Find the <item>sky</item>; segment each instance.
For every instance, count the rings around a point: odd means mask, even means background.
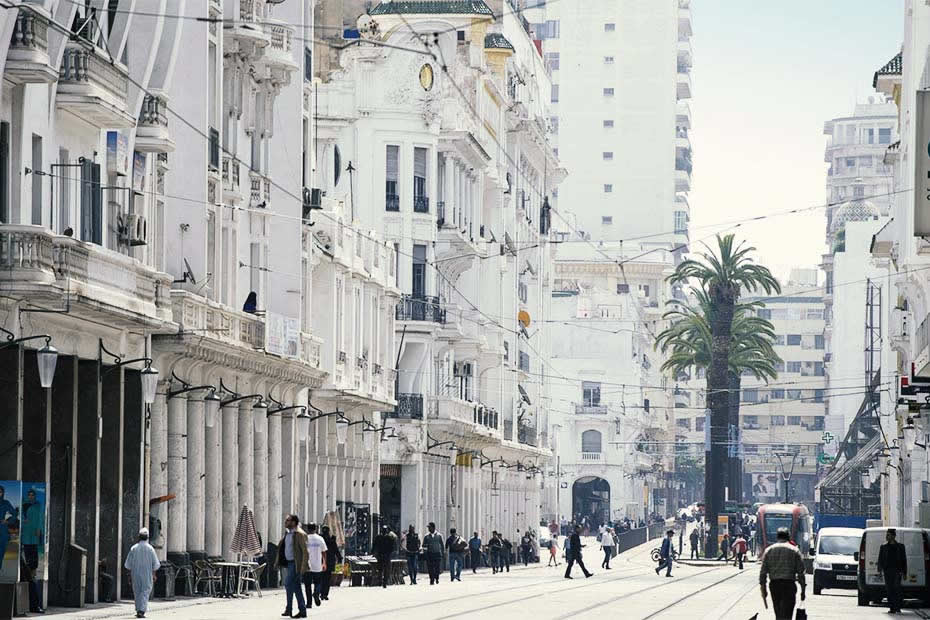
[[[702,248],[699,239],[711,241],[719,223],[825,204],[824,120],[851,115],[856,101],[865,102],[872,94],[872,74],[900,50],[904,25],[903,0],[782,0],[774,3],[757,0],[692,0],[694,64],[693,68],[692,129],[694,172],[690,196],[692,252]],[[774,216],[730,230],[759,249],[757,258],[785,280],[791,267],[816,267],[826,249],[824,208],[804,214]]]

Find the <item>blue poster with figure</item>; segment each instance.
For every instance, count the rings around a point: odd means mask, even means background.
[[[0,481],[0,583],[15,583],[19,581],[20,529],[20,512],[22,497],[22,483],[18,481]]]
[[[23,563],[31,571],[33,580],[47,580],[46,556],[47,552],[47,490],[45,482],[22,482],[22,491],[20,540]]]

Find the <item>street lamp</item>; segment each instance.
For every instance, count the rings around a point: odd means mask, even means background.
[[[868,490],[872,484],[871,477],[869,471],[863,468],[860,473],[861,482],[864,489]]]
[[[215,390],[208,393],[204,398],[205,423],[207,428],[213,428],[216,422],[217,416],[221,401],[220,397],[216,395]]]
[[[195,386],[191,386],[172,371],[172,379],[180,382],[182,387],[177,390],[170,390],[167,394],[167,398],[170,399],[184,393],[202,390],[207,390],[208,394],[204,398],[204,415],[206,427],[211,428],[215,425],[216,414],[220,403],[220,399],[216,394],[216,387],[210,384]],[[145,385],[150,381],[153,392],[152,402],[154,400],[154,390],[157,385],[158,373],[147,372],[144,368],[142,377],[143,381],[143,391],[144,399],[146,390],[150,388]]]
[[[143,402],[147,405],[154,403],[159,373],[152,365],[152,359],[148,357],[142,357],[126,360],[106,349],[101,338],[98,343],[98,365],[102,367],[104,354],[113,358],[113,367],[104,372],[100,372],[102,382],[102,375],[110,371],[125,365],[137,362],[145,362],[145,366],[140,373],[140,379],[142,391]]]
[[[905,425],[902,430],[903,434],[903,440],[906,451],[911,452],[915,448],[917,431],[912,418],[908,417]]]
[[[273,410],[267,411],[266,417],[269,418],[274,415],[281,414],[288,411],[298,409],[301,411],[293,418],[297,421],[296,431],[299,439],[305,440],[308,434],[310,416],[306,414],[306,406],[302,405],[293,405],[291,406],[283,406]],[[259,432],[265,427],[261,424],[256,424],[256,431]]]
[[[253,427],[256,432],[260,432],[260,426],[257,420],[266,418],[268,406],[264,399],[264,395],[257,393],[256,394],[242,395],[234,394],[232,398],[221,401],[220,405],[224,407],[243,400],[255,399],[252,410],[253,416]]]
[[[53,382],[55,368],[57,364],[58,350],[51,346],[51,337],[47,335],[38,335],[21,338],[16,338],[14,333],[0,326],[0,331],[7,335],[4,342],[0,343],[0,349],[19,344],[31,340],[44,338],[46,342],[42,348],[37,350],[37,362],[40,384],[42,388],[50,388]]]

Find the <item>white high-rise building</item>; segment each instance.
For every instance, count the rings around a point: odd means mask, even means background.
[[[687,101],[692,96],[691,0],[659,2],[652,0],[592,0],[583,2],[553,2],[546,5],[545,22],[535,24],[536,36],[542,40],[546,61],[552,73],[552,123],[561,162],[571,174],[559,189],[559,204],[576,215],[576,227],[591,239],[612,240],[652,234],[647,243],[668,246],[687,246],[690,209],[686,195],[691,188],[692,150],[689,135],[692,117]]]

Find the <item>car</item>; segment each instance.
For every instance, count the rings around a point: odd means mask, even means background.
[[[902,579],[901,589],[903,598],[921,600],[925,606],[930,606],[930,594],[927,587],[928,564],[930,564],[930,530],[908,527],[897,527],[896,532],[896,540],[905,546],[907,561],[907,572]],[[872,602],[880,602],[886,595],[883,576],[880,571],[877,564],[880,546],[885,543],[887,527],[865,528],[861,537],[859,550],[854,557],[858,565],[857,579],[858,606],[867,606]]]
[[[857,589],[857,563],[854,557],[860,546],[863,530],[859,528],[825,527],[818,532],[817,540],[813,550],[813,593],[818,596],[823,589]]]

